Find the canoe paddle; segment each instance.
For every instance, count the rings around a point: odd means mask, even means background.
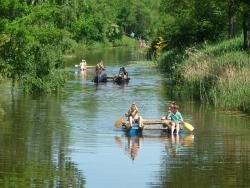
[[[121,117],[119,117],[117,121],[116,121],[114,126],[116,127],[114,128],[119,128],[123,121],[123,118]]]
[[[190,124],[186,122],[184,122],[184,127],[190,131],[193,131],[194,129],[194,127]]]

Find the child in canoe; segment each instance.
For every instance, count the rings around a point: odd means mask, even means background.
[[[126,117],[127,115],[131,128],[133,123],[138,123],[139,125],[139,127],[143,127],[142,118],[139,114],[138,109],[135,103],[133,103],[127,113],[125,113],[125,115]]]
[[[177,104],[175,103],[177,102],[174,101],[170,102],[168,106],[168,110],[167,115],[162,116],[161,120],[166,120],[169,118],[167,118],[169,113],[173,112],[174,106]]]
[[[180,112],[179,111],[179,107],[178,105],[174,105],[173,110],[173,111],[168,114],[167,118],[170,120],[171,120],[171,134],[173,134],[174,130],[175,128],[176,130],[176,134],[178,134],[180,129],[180,122],[183,122],[183,118]]]

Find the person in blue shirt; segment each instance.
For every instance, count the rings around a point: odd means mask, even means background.
[[[167,115],[163,115],[161,118],[161,120],[166,120],[169,113],[173,112],[174,106],[177,104],[175,103],[177,102],[173,101],[169,103],[168,108]]]
[[[181,114],[178,110],[179,110],[179,106],[177,105],[176,104],[173,108],[173,111],[167,114],[169,115],[167,117],[170,121],[171,119],[171,134],[175,133],[174,132],[174,129],[176,129],[176,134],[178,134],[180,129],[180,122],[183,122],[183,118]]]

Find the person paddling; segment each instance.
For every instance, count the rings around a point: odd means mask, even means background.
[[[119,71],[119,72],[118,76],[121,77],[123,78],[121,79],[127,79],[128,77],[128,73],[124,67],[121,67]]]
[[[127,113],[125,113],[125,116],[127,116],[130,124],[130,127],[132,127],[133,123],[138,123],[139,125],[139,127],[143,127],[142,118],[139,114],[138,108],[137,107],[135,103],[133,103],[129,109]]]
[[[119,81],[126,80],[128,79],[128,73],[124,67],[121,67],[119,70],[119,71],[118,75],[113,77],[114,82],[115,81]]]
[[[107,76],[104,66],[103,61],[100,61],[100,63],[97,63],[95,70],[95,76],[93,80],[94,82],[99,83],[97,82],[102,82],[107,80]]]
[[[166,120],[169,113],[173,112],[174,106],[177,104],[175,103],[177,102],[173,101],[169,103],[168,108],[167,115],[163,115],[161,118],[161,120]]]

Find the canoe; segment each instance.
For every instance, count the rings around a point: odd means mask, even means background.
[[[121,77],[114,77],[113,81],[118,84],[128,83],[130,79],[131,78],[124,79]]]
[[[134,125],[129,129],[128,129],[124,127],[123,127],[125,132],[126,132],[127,135],[131,136],[142,135],[145,130],[147,131],[152,130],[150,131],[155,130],[160,130],[162,134],[171,134],[171,129],[167,127],[155,128],[146,128],[148,127],[142,128],[138,126],[140,125],[136,124],[132,124]],[[184,129],[180,129],[179,131],[179,135],[180,134],[184,132]],[[176,132],[176,130],[174,130],[174,135]]]
[[[98,83],[103,82],[107,82],[107,76],[103,75],[99,76],[96,76],[93,78],[93,82]]]
[[[171,133],[171,129],[167,126],[165,125],[171,122],[169,121],[171,120],[143,120],[143,127],[139,127],[138,123],[133,123],[132,128],[130,125],[128,121],[123,121],[122,124],[123,128],[127,134],[131,136],[138,135],[142,135],[143,131],[147,130],[148,131],[158,130],[164,133],[170,134]],[[179,134],[184,131],[183,130],[183,129],[180,129]],[[153,125],[161,125],[159,126],[152,126]],[[150,125],[152,125],[151,126],[147,126]],[[174,133],[176,132],[175,130]]]
[[[133,123],[132,127],[128,128],[128,127],[125,126],[127,125],[123,125],[123,128],[127,134],[127,135],[132,136],[138,135],[142,135],[143,129],[140,127],[139,127],[138,123]]]

